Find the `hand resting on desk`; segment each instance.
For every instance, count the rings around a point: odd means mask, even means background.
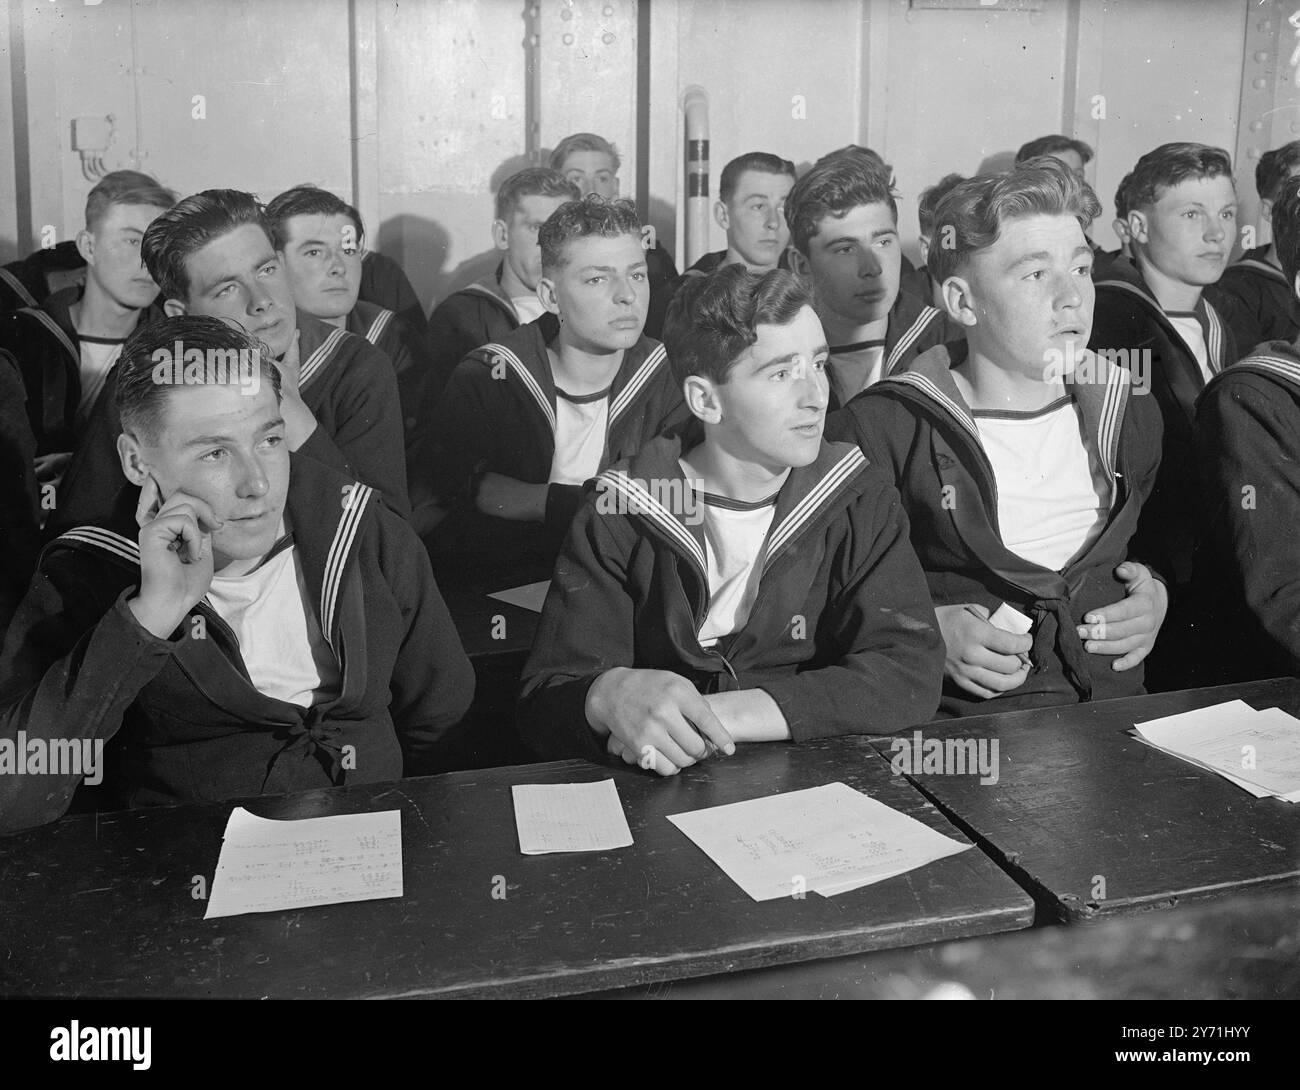
[[[702,735],[728,756],[735,752],[734,741],[708,702],[685,678],[669,671],[617,667],[603,673],[588,690],[585,709],[589,725],[607,741],[606,750],[629,764],[645,763],[661,775],[672,775],[706,757],[710,750]]]

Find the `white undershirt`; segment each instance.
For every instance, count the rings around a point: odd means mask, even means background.
[[[79,371],[81,394],[76,412],[75,423],[79,428],[88,419],[102,389],[107,376],[121,352],[123,341],[110,341],[90,340],[80,337],[80,362]]]
[[[1166,312],[1166,316],[1194,356],[1200,369],[1204,382],[1209,382],[1213,375],[1209,360],[1203,329],[1199,320],[1194,314],[1186,314]]]
[[[580,485],[597,475],[604,452],[608,419],[609,401],[608,390],[594,397],[584,396],[577,401],[557,390],[555,448],[549,482],[570,485]]]
[[[540,318],[545,312],[545,308],[536,294],[512,296],[511,301],[521,324],[528,324]]]
[[[337,695],[340,685],[338,665],[323,636],[314,610],[306,606],[309,597],[293,545],[287,546],[249,574],[236,577],[214,576],[206,598],[211,606],[234,631],[244,664],[255,688],[265,695],[306,708]]]
[[[702,647],[711,647],[720,639],[742,630],[748,620],[759,588],[768,535],[775,512],[777,495],[756,504],[743,504],[703,492],[704,531],[706,546],[709,607],[698,637]],[[683,464],[688,480],[693,473]]]
[[[1040,566],[1059,571],[1093,544],[1104,528],[1109,514],[1109,486],[1099,461],[1083,437],[1081,420],[1072,399],[1067,396],[1036,413],[974,413],[982,444],[992,464],[997,482],[999,524],[1004,545],[1012,552]]]
[[[881,379],[885,355],[883,342],[860,347],[852,346],[834,347],[830,348],[829,367],[830,379],[840,404],[845,404],[859,393]]]

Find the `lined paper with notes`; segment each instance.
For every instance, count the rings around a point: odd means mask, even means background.
[[[668,818],[754,900],[769,900],[815,892],[828,897],[883,880],[971,848],[842,783],[838,783],[674,815]]]
[[[264,819],[236,806],[228,821],[204,919],[339,903],[399,897],[403,894],[401,811],[395,810],[296,820]]]
[[[1141,740],[1162,751],[1220,775],[1258,798],[1271,796],[1290,802],[1300,802],[1300,721],[1279,708],[1256,710],[1239,699],[1196,710],[1136,724],[1133,733]]]
[[[607,779],[591,783],[532,785],[514,785],[512,791],[517,829],[521,853],[529,855],[563,852],[597,851],[625,847],[634,843],[613,779]]]

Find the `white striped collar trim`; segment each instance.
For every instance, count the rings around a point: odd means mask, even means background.
[[[884,367],[884,374],[889,375],[903,355],[920,336],[939,313],[937,309],[927,305],[918,317],[903,335],[889,354]]]
[[[498,360],[503,361],[513,370],[525,388],[532,396],[545,416],[554,435],[557,426],[555,410],[550,400],[539,384],[536,378],[513,351],[498,343],[490,343],[477,350],[487,357],[490,365],[495,367]]]
[[[343,512],[327,555],[322,586],[320,622],[323,634],[337,657],[339,649],[335,646],[332,634],[339,593],[347,560],[352,548],[365,509],[375,490],[369,486],[355,482],[351,487],[343,506]]]
[[[1222,324],[1215,308],[1206,299],[1205,304],[1209,334],[1207,341],[1207,353],[1210,363],[1211,372],[1216,374],[1222,370],[1224,365],[1222,358],[1223,352],[1223,335]]]
[[[346,331],[340,328],[334,328],[322,343],[302,365],[299,378],[299,385],[300,389],[304,387],[326,368],[341,341],[349,335]]]
[[[661,343],[646,358],[627,384],[612,401],[609,410],[609,420],[610,426],[626,408],[632,403],[660,366],[666,359],[666,350]]]
[[[113,531],[91,525],[75,527],[63,533],[55,541],[74,542],[91,546],[138,566],[140,561],[138,543]]]
[[[1120,423],[1133,378],[1126,369],[1112,364],[1109,368],[1107,388],[1103,400],[1098,427],[1098,450],[1113,491],[1118,453]]]
[[[1222,370],[1223,365],[1221,361],[1223,349],[1222,324],[1215,308],[1202,296],[1201,301],[1205,306],[1208,330],[1207,343],[1207,353],[1212,374]],[[1095,283],[1094,288],[1106,287],[1120,289],[1139,298],[1153,308],[1167,324],[1171,324],[1168,317],[1155,298],[1145,291],[1125,281],[1117,280],[1102,280]]]
[[[392,311],[383,308],[377,315],[365,334],[365,339],[372,344],[377,346],[380,338],[382,337],[394,316]]]
[[[30,315],[44,325],[56,338],[69,354],[76,365],[80,368],[80,353],[65,332],[47,312],[37,307],[22,308],[19,312]]]
[[[704,552],[699,543],[685,528],[677,518],[634,479],[621,470],[607,470],[597,478],[607,482],[611,487],[624,494],[630,502],[633,511],[643,514],[650,519],[682,548],[696,563],[707,584],[707,562]]]
[[[1172,331],[1172,324],[1154,296],[1147,291],[1123,280],[1102,280],[1094,282],[1094,288],[1108,288],[1117,289],[1136,297],[1156,312]]]
[[[866,459],[860,449],[854,447],[841,458],[830,470],[791,510],[769,536],[763,568],[765,572],[784,547],[790,543],[800,530],[811,522],[822,507],[833,498],[838,489],[866,464]]]
[[[953,400],[931,378],[914,371],[906,371],[896,375],[889,376],[881,382],[894,382],[912,385],[945,408],[978,442],[980,438],[978,428],[966,408]]]
[[[1234,371],[1240,368],[1249,368],[1274,373],[1300,386],[1300,363],[1280,357],[1265,355],[1254,355],[1243,359],[1228,370]]]
[[[27,307],[35,308],[39,307],[39,302],[16,276],[7,269],[0,268],[0,279],[9,285]]]

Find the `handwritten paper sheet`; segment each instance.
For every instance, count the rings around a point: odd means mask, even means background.
[[[876,800],[838,782],[819,787],[669,816],[670,820],[754,900],[770,900],[809,890],[828,897],[892,877],[972,847],[950,838]]]
[[[613,779],[591,783],[532,785],[514,785],[512,791],[520,850],[526,855],[568,852],[609,850],[633,845],[633,840]]]
[[[544,602],[550,586],[550,579],[507,589],[489,594],[488,597],[538,613],[542,612]]]
[[[261,818],[237,806],[228,821],[204,919],[349,902],[403,896],[401,817],[399,810],[284,821]]]
[[[1300,721],[1278,708],[1255,710],[1239,699],[1134,725],[1135,736],[1160,750],[1221,775],[1258,798],[1272,796],[1291,802],[1300,802]]]

